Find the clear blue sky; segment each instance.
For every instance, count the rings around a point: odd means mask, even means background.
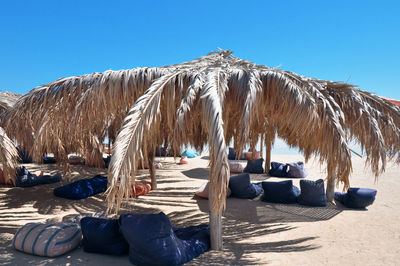
[[[384,96],[400,99],[400,1],[208,1],[56,1],[33,1],[1,0],[0,5],[0,90],[24,94],[36,86],[50,82],[62,77],[144,66],[161,66],[190,60],[204,55],[218,47],[233,50],[238,57],[273,67],[280,65],[282,69],[317,78],[348,82],[357,85],[361,88]]]

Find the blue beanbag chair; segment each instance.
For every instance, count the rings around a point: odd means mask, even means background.
[[[114,255],[119,255],[123,254],[128,253],[128,244],[120,231],[118,220],[114,219],[107,219],[92,217],[83,217],[80,222],[81,227],[83,236],[83,240],[82,242],[84,251],[91,253],[98,253]]]
[[[300,190],[295,186],[292,184],[292,180],[286,180],[288,181],[274,182],[265,182],[267,181],[262,182],[262,187],[264,191],[263,196],[262,194],[261,200],[266,202],[283,203],[288,204],[297,202],[297,198],[300,194]]]
[[[236,175],[230,177],[229,182],[229,187],[231,191],[231,196],[239,198],[252,199],[258,196],[262,191],[261,185],[259,184],[252,184],[250,181],[250,175],[246,173],[242,174]]]
[[[56,163],[56,159],[54,157],[50,157],[44,156],[43,159],[43,164],[52,164]]]
[[[270,176],[279,177],[288,177],[288,166],[287,164],[283,164],[278,162],[271,162],[271,169],[269,170],[269,174]]]
[[[300,180],[300,185],[301,193],[297,199],[298,203],[302,205],[312,206],[316,206],[325,207],[327,203],[327,199],[324,188],[324,181],[321,179],[319,179],[315,181],[307,180]]]
[[[262,166],[264,159],[262,158],[255,160],[248,160],[247,163],[246,167],[244,168],[243,172],[248,173],[255,173],[260,174],[264,173],[264,169]]]
[[[308,174],[304,167],[304,163],[300,161],[298,162],[288,163],[287,166],[288,167],[287,176],[293,178],[305,178]]]
[[[229,147],[228,158],[228,160],[235,160],[236,158],[236,153],[233,148]]]
[[[29,156],[28,152],[17,147],[16,149],[17,149],[18,154],[20,158],[20,162],[23,163],[31,163],[33,162],[31,156]]]
[[[375,189],[363,188],[349,188],[347,192],[348,193],[344,193],[336,192],[334,198],[341,203],[347,207],[352,208],[365,208],[373,203],[375,199],[377,192]]]
[[[59,173],[55,175],[51,176],[52,175],[35,176],[37,175],[32,174],[23,166],[17,170],[16,177],[16,186],[19,187],[32,187],[38,185],[48,184],[55,183],[60,181],[62,177]]]
[[[210,241],[209,226],[205,224],[203,225],[195,226],[179,229],[172,226],[169,219],[163,212],[156,214],[124,214],[120,216],[120,229],[124,237],[129,244],[129,256],[130,262],[136,265],[181,265],[191,260],[206,251],[210,248]]]
[[[76,200],[83,199],[96,194],[101,193],[106,191],[107,187],[107,177],[101,176],[102,175],[97,175],[92,178],[79,180],[61,187],[56,188],[53,192],[55,196],[70,199]]]
[[[185,150],[181,155],[181,156],[185,156],[189,158],[193,158],[200,155],[199,153],[190,151],[189,150]]]

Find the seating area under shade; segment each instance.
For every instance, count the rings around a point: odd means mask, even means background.
[[[328,204],[325,188],[324,179],[319,179],[314,181],[304,179],[308,174],[305,168],[304,163],[300,161],[291,163],[287,163],[271,162],[271,167],[268,174],[273,177],[286,178],[302,178],[299,182],[300,188],[294,186],[292,180],[276,181],[267,181],[252,183],[249,173],[254,173],[261,174],[265,171],[262,167],[263,159],[260,158],[256,160],[248,160],[243,172],[238,171],[242,166],[240,162],[230,161],[231,174],[229,182],[227,197],[233,197],[245,199],[253,199],[257,197],[261,194],[260,200],[266,202],[286,204],[290,204],[299,203],[297,204],[313,207],[324,207]],[[370,205],[374,202],[376,194],[376,190],[364,188],[350,188],[347,193],[335,193],[335,200],[344,206],[350,208],[364,208]],[[208,187],[209,183],[206,183],[194,194],[202,198],[208,198]],[[232,148],[229,148],[230,159],[236,156]]]
[[[136,265],[180,265],[188,262],[206,251],[210,248],[210,234],[208,224],[204,224],[182,228],[172,226],[168,216],[161,212],[157,214],[122,214],[119,219],[111,219],[96,217],[85,217],[76,221],[53,223],[29,223],[21,227],[16,233],[13,239],[13,247],[19,251],[33,255],[48,257],[56,257],[67,253],[81,246],[85,252],[119,256],[129,254],[129,261]]]

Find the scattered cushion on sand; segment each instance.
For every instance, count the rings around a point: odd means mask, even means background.
[[[102,175],[97,175],[92,178],[79,180],[61,187],[56,188],[53,192],[55,196],[70,199],[77,200],[86,198],[94,195],[100,193],[105,192],[107,188],[107,177],[101,176]]]
[[[327,199],[324,188],[324,181],[321,179],[319,179],[315,181],[307,180],[300,180],[300,185],[301,193],[297,199],[298,203],[302,205],[314,206],[318,206],[322,207],[326,206],[327,202]]]
[[[255,173],[260,174],[264,173],[264,169],[262,165],[264,160],[263,158],[259,158],[261,159],[253,160],[248,160],[247,163],[246,167],[244,168],[243,172],[250,173]]]
[[[56,163],[56,159],[53,157],[44,156],[43,159],[43,164],[52,164]]]
[[[231,160],[235,160],[236,158],[236,153],[233,148],[229,147],[228,150],[229,150],[228,153],[228,159]]]
[[[234,197],[241,198],[252,199],[258,196],[262,191],[261,185],[253,184],[250,181],[250,175],[246,173],[243,174],[237,175],[235,175],[230,177],[229,182],[229,189],[230,187],[232,193],[231,196]]]
[[[304,163],[300,161],[298,162],[288,163],[288,169],[287,176],[293,178],[305,178],[308,174],[304,167]]]
[[[300,190],[295,186],[293,186],[292,180],[286,180],[288,181],[274,182],[268,182],[266,181],[262,182],[262,187],[264,191],[264,192],[261,198],[262,201],[277,203],[282,203],[286,204],[295,203],[297,202],[297,198],[300,194]]]
[[[189,158],[193,158],[200,155],[199,153],[187,150],[185,150],[182,154],[181,152],[181,156],[185,156]]]
[[[19,187],[31,187],[39,185],[55,183],[61,181],[62,176],[59,173],[51,176],[52,175],[45,175],[39,176],[32,174],[23,166],[17,170],[16,177],[16,186]]]
[[[83,238],[82,244],[85,252],[106,254],[117,255],[128,253],[128,244],[120,231],[118,220],[114,219],[106,219],[91,217],[83,217],[80,222]]]
[[[177,163],[181,165],[184,164],[188,164],[189,162],[188,158],[186,156],[182,156],[180,159],[179,163]]]
[[[244,169],[243,168],[242,164],[238,162],[229,162],[230,173],[242,173]]]
[[[335,199],[347,207],[352,208],[365,208],[373,203],[375,199],[377,192],[375,189],[363,188],[349,188],[347,192],[348,193],[344,193],[336,192],[335,195]]]
[[[18,154],[20,158],[20,162],[23,163],[32,163],[32,159],[31,156],[28,155],[28,152],[23,149],[19,147],[17,147]]]
[[[271,162],[271,169],[269,170],[269,174],[270,176],[279,177],[287,177],[288,175],[287,176],[288,169],[288,165],[286,164],[281,163],[277,162]]]
[[[143,195],[150,193],[149,192],[152,188],[151,182],[143,180],[139,180],[141,181],[135,181],[135,182],[134,186],[132,183],[132,191],[130,195],[130,197],[137,197]]]
[[[14,248],[20,251],[39,256],[55,257],[63,254],[75,248],[80,244],[82,236],[81,230],[79,224],[68,222],[70,223],[29,223],[21,227],[15,234],[12,244]]]
[[[169,219],[163,212],[156,214],[124,214],[120,216],[120,230],[129,244],[129,256],[130,262],[136,265],[180,265],[192,260],[209,249],[210,245],[209,226],[205,224],[197,226],[193,226],[181,229],[173,227]]]
[[[196,196],[203,198],[208,199],[209,195],[209,187],[210,183],[209,182],[205,182],[195,193],[195,197]],[[229,197],[231,195],[231,191],[229,187],[227,189],[226,196]]]
[[[250,151],[246,152],[244,152],[244,159],[246,160],[250,160],[254,159],[252,158],[253,153]],[[260,158],[260,153],[261,152],[257,151],[256,150],[254,158],[256,160]]]
[[[74,165],[84,165],[85,163],[85,159],[79,156],[70,156],[68,159],[69,164]]]

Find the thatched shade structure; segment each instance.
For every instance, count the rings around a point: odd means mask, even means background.
[[[161,76],[164,72],[144,67],[130,70],[113,71],[60,79],[35,89],[20,98],[13,109],[6,113],[5,128],[7,132],[23,145],[36,162],[41,162],[43,155],[47,153],[53,153],[59,162],[67,166],[68,154],[73,153],[81,154],[95,166],[103,165],[102,154],[102,143],[106,137],[113,141],[129,108],[133,103],[150,85],[153,80]]]
[[[11,183],[15,184],[15,177],[16,169],[18,165],[18,160],[19,156],[14,143],[10,140],[2,127],[0,127],[0,162],[2,163],[3,169],[4,178],[6,183]],[[0,116],[4,115],[7,110],[12,107],[20,96],[21,95],[8,92],[0,92]]]
[[[213,53],[189,62],[157,68],[139,68],[130,70],[112,71],[57,80],[30,92],[17,103],[18,107],[8,117],[9,121],[22,115],[24,125],[14,130],[7,124],[7,131],[22,143],[31,143],[38,154],[50,150],[61,157],[70,152],[83,149],[87,152],[94,146],[93,139],[102,140],[107,133],[114,141],[113,155],[109,170],[109,186],[107,193],[109,208],[117,211],[124,197],[128,197],[136,172],[136,163],[139,159],[152,160],[156,146],[167,142],[175,147],[190,145],[201,151],[207,144],[210,152],[210,219],[212,231],[212,248],[221,249],[221,213],[225,206],[225,198],[229,175],[229,168],[225,146],[232,141],[239,152],[249,145],[254,150],[258,140],[264,135],[267,154],[276,135],[280,136],[291,146],[298,147],[307,159],[314,155],[319,156],[321,163],[326,163],[328,183],[332,188],[335,181],[342,182],[348,187],[352,166],[349,141],[353,139],[359,142],[374,173],[378,175],[384,170],[387,159],[398,158],[400,147],[400,109],[394,104],[368,92],[360,90],[349,84],[309,78],[291,72],[256,64],[237,58],[228,50]]]

